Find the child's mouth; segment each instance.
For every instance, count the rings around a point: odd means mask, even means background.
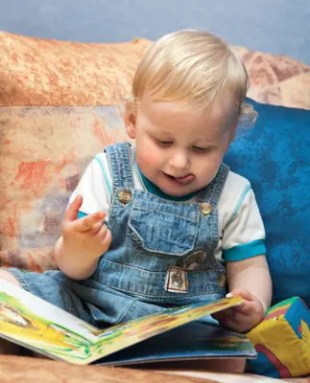
[[[164,173],[167,178],[175,183],[179,185],[187,185],[193,181],[194,177],[194,175],[193,174],[189,174],[179,177],[175,177],[171,175]]]

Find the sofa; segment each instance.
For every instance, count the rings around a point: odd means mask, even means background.
[[[1,149],[0,176],[0,267],[14,266],[40,272],[56,267],[53,257],[53,246],[60,233],[62,218],[69,198],[86,166],[94,155],[112,142],[127,140],[122,120],[123,104],[130,89],[131,78],[139,61],[151,42],[142,38],[122,43],[82,43],[42,39],[2,32],[0,36],[0,120]],[[246,131],[241,129],[225,160],[230,167],[250,179],[256,194],[266,228],[268,258],[274,285],[273,304],[292,296],[300,296],[309,306],[310,302],[310,286],[308,280],[310,273],[309,250],[309,191],[310,67],[289,57],[274,55],[250,50],[244,47],[232,47],[245,63],[250,79],[248,100],[257,109],[259,116],[256,126]]]

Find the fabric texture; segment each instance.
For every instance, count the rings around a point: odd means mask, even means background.
[[[249,361],[252,369],[259,374],[276,378],[288,378],[304,376],[309,376],[310,372],[310,339],[309,335],[310,323],[310,310],[299,297],[292,297],[269,308],[265,318],[260,324],[252,329],[247,335],[255,347],[257,354],[257,358]]]
[[[133,74],[143,54],[150,45],[151,41],[139,38],[130,42],[116,43],[84,43],[37,38],[14,34],[6,32],[0,32],[0,106],[36,106],[40,105],[63,106],[89,106],[111,104],[116,104],[123,101],[128,95]],[[286,56],[278,56],[250,50],[244,47],[232,47],[242,60],[250,76],[250,87],[248,96],[258,101],[273,104],[310,109],[310,67],[298,61]]]
[[[0,106],[19,106],[42,105],[65,106],[85,106],[102,105],[122,102],[124,97],[128,95],[133,74],[144,52],[150,43],[148,40],[140,39],[122,43],[83,43],[28,37],[4,32],[0,32]]]
[[[310,86],[310,67],[290,57],[278,55],[274,55],[257,51],[252,51],[244,47],[235,47],[234,49],[243,62],[248,72],[250,82],[250,86],[247,94],[250,98],[263,103],[297,108],[310,109],[310,96],[309,92]]]
[[[62,217],[70,195],[75,188],[86,166],[96,152],[101,151],[104,146],[115,141],[122,141],[126,138],[121,111],[118,107],[104,107],[5,107],[1,108],[0,121],[0,133],[2,140],[0,156],[0,178],[1,192],[0,199],[1,203],[0,216],[1,240],[0,265],[12,265],[26,269],[40,271],[55,267],[51,254],[54,243],[60,232]]]
[[[310,264],[309,260],[310,248],[309,234],[310,220],[309,192],[310,188],[310,111],[262,104],[251,101],[258,113],[259,117],[255,127],[246,132],[240,132],[240,137],[235,140],[226,156],[226,162],[232,169],[250,180],[257,199],[258,204],[265,226],[266,234],[267,257],[271,272],[274,286],[273,299],[275,303],[293,296],[299,296],[310,306],[310,290],[308,280],[310,273]]]

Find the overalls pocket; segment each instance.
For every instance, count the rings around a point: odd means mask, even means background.
[[[182,204],[167,202],[163,202],[156,200],[151,200],[136,199],[133,204],[129,221],[129,234],[135,248],[139,247],[150,252],[161,254],[177,255],[181,256],[193,250],[198,232],[199,220],[199,207],[195,204]]]

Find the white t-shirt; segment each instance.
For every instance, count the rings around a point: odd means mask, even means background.
[[[221,194],[218,204],[218,213],[220,238],[215,253],[215,257],[220,260],[229,261],[237,261],[266,253],[264,241],[265,237],[264,227],[256,202],[254,193],[248,180],[241,176],[229,170],[228,175]],[[107,154],[104,152],[96,155],[86,169],[76,189],[69,200],[72,201],[78,193],[83,196],[83,203],[79,213],[79,217],[99,211],[104,211],[109,212],[111,206],[112,194],[112,179]],[[146,190],[136,166],[133,166],[132,170],[135,190]],[[181,203],[193,202],[195,198]]]

